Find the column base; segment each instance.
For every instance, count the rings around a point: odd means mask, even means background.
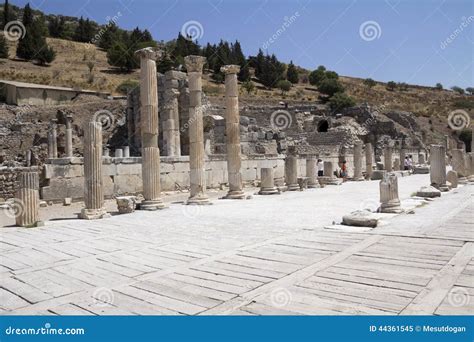
[[[242,191],[230,191],[221,199],[245,199],[245,193]]]
[[[469,180],[465,177],[459,177],[458,179],[458,183],[461,184],[466,184],[468,181]]]
[[[104,209],[106,208],[96,209],[87,209],[83,208],[78,216],[80,219],[93,220],[98,219],[109,218],[110,214]]]
[[[265,188],[261,188],[261,190],[257,193],[260,195],[271,195],[280,194],[280,190],[279,192],[278,189],[274,187],[267,187]]]
[[[312,188],[319,188],[321,187],[319,183],[319,182],[315,183],[308,183],[307,187],[311,189]]]
[[[287,191],[299,191],[300,189],[300,188],[299,184],[295,184],[297,183],[293,184],[288,184],[287,187]]]
[[[448,185],[447,184],[439,185],[435,184],[431,184],[431,186],[435,187],[437,189],[442,192],[448,192],[450,189]]]
[[[363,181],[366,179],[363,177],[359,177],[357,178],[353,178],[350,180],[355,181]]]
[[[335,177],[323,176],[318,178],[321,184],[326,185],[340,185],[342,184],[342,180],[338,178]]]
[[[140,203],[139,208],[141,210],[153,211],[161,209],[163,209],[166,207],[164,203],[163,203],[161,199],[156,199],[158,200],[145,200]]]
[[[403,210],[400,206],[400,202],[398,201],[394,202],[384,203],[382,203],[380,207],[380,212],[383,213],[389,213],[398,214],[403,212]]]
[[[188,205],[210,205],[212,204],[207,196],[203,194],[200,194],[193,197],[190,197],[185,204]]]

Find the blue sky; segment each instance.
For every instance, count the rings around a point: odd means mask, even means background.
[[[322,65],[343,75],[386,81],[406,82],[412,84],[433,85],[440,81],[446,88],[455,85],[463,87],[473,86],[474,36],[474,1],[468,0],[297,0],[166,0],[159,1],[144,0],[29,0],[31,7],[50,13],[87,17],[104,24],[108,18],[121,14],[117,23],[120,27],[128,29],[138,26],[143,29],[148,28],[156,40],[168,40],[176,37],[185,25],[196,33],[201,44],[218,42],[221,38],[228,41],[239,40],[246,55],[255,55],[259,48],[265,47],[269,53],[275,53],[279,59],[285,62],[292,60],[296,64],[309,69]],[[9,0],[13,4],[22,6],[29,1]]]

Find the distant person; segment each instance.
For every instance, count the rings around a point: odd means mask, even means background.
[[[409,155],[408,162],[409,170],[413,170],[413,156],[411,155]]]
[[[322,160],[318,158],[317,163],[318,177],[320,177],[324,176],[324,164]]]
[[[410,170],[410,165],[409,158],[407,155],[404,160],[404,170]]]
[[[343,179],[343,181],[346,181],[348,176],[347,167],[347,162],[344,160],[342,163],[341,169],[341,173],[340,174]]]

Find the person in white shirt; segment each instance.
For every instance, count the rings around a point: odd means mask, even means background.
[[[324,174],[324,164],[322,160],[318,158],[317,163],[318,177],[322,177]]]

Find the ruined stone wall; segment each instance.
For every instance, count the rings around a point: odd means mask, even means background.
[[[3,199],[13,198],[17,189],[18,185],[18,181],[17,181],[19,173],[23,171],[30,171],[39,170],[35,167],[30,168],[24,167],[0,167],[0,198]]]

